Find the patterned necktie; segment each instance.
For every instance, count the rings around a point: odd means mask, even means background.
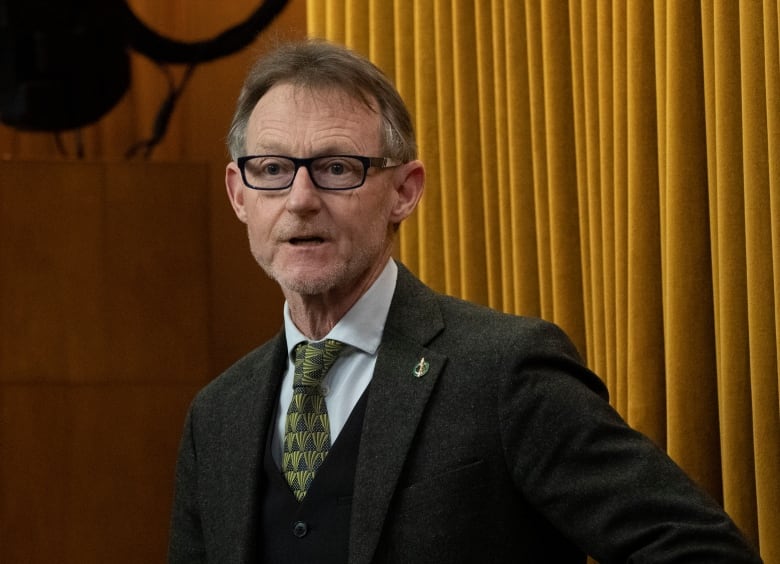
[[[326,404],[320,385],[325,375],[342,350],[344,344],[338,341],[329,339],[315,343],[300,343],[295,350],[295,366],[292,398],[287,414],[282,462],[282,472],[299,502],[304,498],[317,470],[322,463],[330,447],[330,427]]]

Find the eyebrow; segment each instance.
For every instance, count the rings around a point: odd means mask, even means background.
[[[305,156],[301,155],[292,155],[279,144],[271,143],[273,144],[257,146],[253,149],[252,154],[258,155],[269,154],[284,156],[294,156],[300,158],[313,158],[332,155],[359,155],[364,154],[354,148],[346,149],[342,146],[336,145],[327,145]]]

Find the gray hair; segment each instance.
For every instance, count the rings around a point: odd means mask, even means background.
[[[417,149],[413,124],[408,110],[398,92],[384,73],[366,58],[342,46],[315,39],[286,43],[260,58],[249,71],[240,94],[227,139],[228,150],[234,160],[245,153],[246,131],[249,118],[258,101],[274,86],[281,83],[318,90],[335,89],[360,102],[373,111],[378,107],[382,122],[382,140],[385,156],[408,162],[417,158]]]

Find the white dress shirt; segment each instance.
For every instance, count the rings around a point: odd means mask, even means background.
[[[373,374],[384,327],[396,285],[398,269],[394,261],[390,259],[381,274],[372,285],[324,338],[337,340],[347,345],[325,376],[322,384],[330,422],[331,444],[335,442],[338,435],[343,428],[350,414],[370,382]],[[309,340],[300,332],[291,319],[288,304],[284,303],[284,322],[288,353],[288,365],[282,382],[277,411],[276,429],[272,441],[272,454],[277,465],[281,466],[287,411],[293,394],[294,362],[294,349],[298,343]]]

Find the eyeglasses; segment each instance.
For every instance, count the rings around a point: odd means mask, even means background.
[[[349,155],[333,155],[310,158],[298,158],[276,155],[253,155],[240,157],[236,161],[246,187],[257,190],[281,190],[291,187],[299,168],[305,167],[315,187],[326,190],[348,190],[357,188],[363,185],[370,167],[384,169],[399,166],[402,162],[388,157],[372,157]]]

